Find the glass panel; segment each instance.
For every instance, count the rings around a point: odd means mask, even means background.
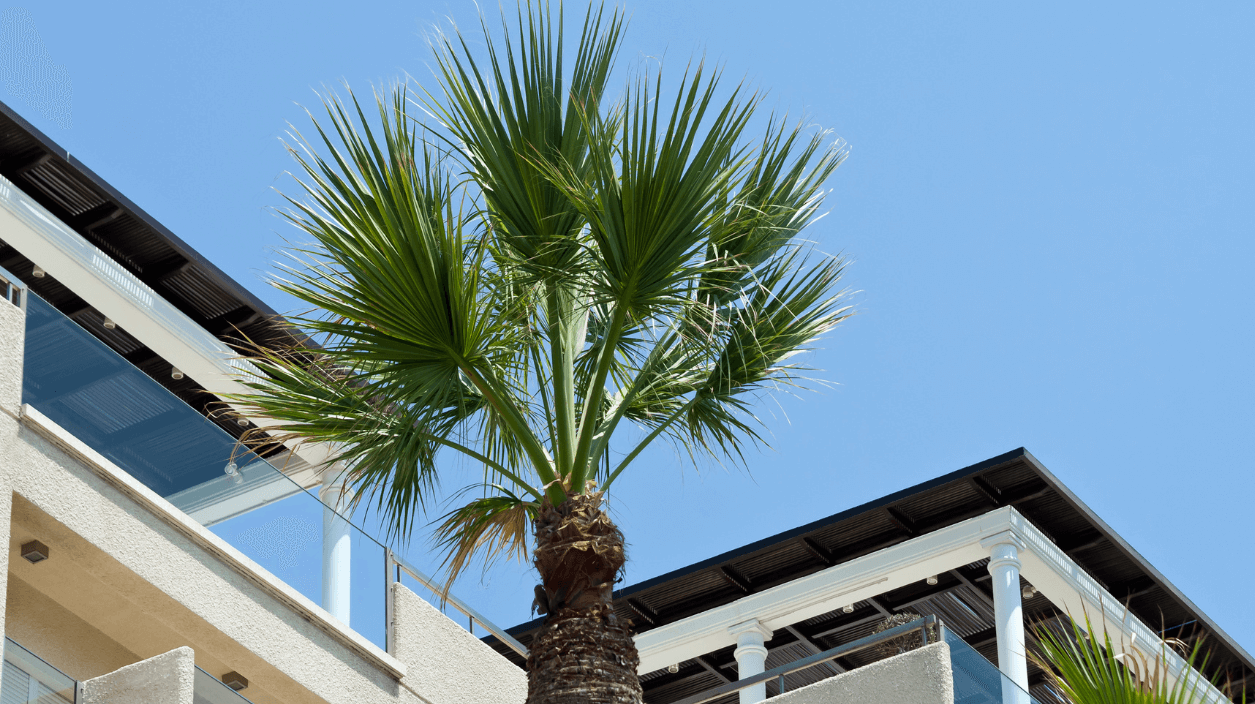
[[[348,625],[382,649],[386,644],[385,609],[385,550],[379,543],[334,512],[309,491],[300,490],[286,498],[234,516],[211,526],[210,530],[247,555],[265,569],[318,604],[326,606],[327,600],[323,582],[323,546],[326,523],[341,530],[349,545],[350,617]]]
[[[955,704],[1041,704],[1003,674],[998,668],[949,629],[942,628],[943,637],[949,646],[954,682]]]
[[[74,702],[77,682],[7,637],[4,644],[4,660],[3,671],[0,675],[0,703],[5,704],[65,704]]]
[[[194,704],[251,704],[250,700],[232,689],[220,680],[197,666],[195,672],[193,699]]]
[[[370,536],[337,515],[271,463],[239,445],[235,439],[38,296],[28,296],[23,388],[23,400],[231,544],[251,559],[315,603],[325,606],[323,578],[324,521],[343,526],[349,544],[350,626],[382,649],[385,645],[385,549]]]

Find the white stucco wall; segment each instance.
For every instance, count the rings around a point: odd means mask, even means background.
[[[125,667],[112,673],[82,682],[82,704],[193,704],[195,664],[193,650],[186,646]]]
[[[0,410],[12,416],[19,415],[21,399],[21,375],[24,344],[24,335],[25,317],[21,310],[4,300],[0,300]]]
[[[0,302],[0,443],[10,442],[6,431],[10,428],[16,428],[16,419],[20,412],[22,371],[24,345],[25,317],[21,310],[8,303]],[[12,492],[7,488],[7,482],[0,481],[0,546],[8,546],[10,538]],[[6,632],[5,616],[7,587],[0,590],[0,633]],[[2,550],[0,554],[0,569],[7,576],[9,564],[9,550]],[[8,464],[4,458],[4,449],[0,445],[0,474]],[[0,579],[0,586],[8,580]]]
[[[770,700],[776,704],[954,704],[954,692],[949,650],[947,643],[938,643],[890,658],[784,694]]]
[[[433,704],[520,704],[526,699],[527,679],[524,672],[455,623],[426,601],[399,583],[394,586],[394,625],[395,654],[408,668],[402,683]]]

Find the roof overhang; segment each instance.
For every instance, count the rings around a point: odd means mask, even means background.
[[[1130,626],[1129,635],[1149,624],[1163,627],[1160,633],[1194,644],[1202,639],[1210,657],[1205,672],[1242,689],[1255,680],[1255,665],[1251,656],[1022,447],[884,497],[614,592],[616,615],[632,620],[645,660],[641,675],[647,703],[667,704],[736,676],[732,646],[715,622],[723,628],[774,602],[761,616],[776,630],[768,646],[774,657],[789,661],[863,637],[888,615],[911,612],[936,615],[987,658],[996,658],[991,576],[985,567],[990,552],[979,543],[991,533],[1014,530],[1025,546],[1025,576],[1041,593],[1023,601],[1024,617],[1036,623],[1087,610],[1094,620],[1120,623],[1125,606],[1141,626]],[[526,645],[541,624],[539,619],[508,630]],[[1030,687],[1042,687],[1045,674],[1030,664]],[[707,646],[715,648],[685,661],[675,659]],[[680,662],[679,673],[669,673],[667,666]],[[1136,640],[1150,643],[1147,628]],[[933,574],[939,577],[937,585],[924,581]]]
[[[1077,616],[1086,613],[1094,624],[1103,624],[1113,641],[1153,661],[1162,652],[1169,652],[1169,678],[1174,682],[1183,677],[1206,694],[1206,702],[1229,701],[1173,651],[1164,648],[1163,641],[1014,508],[1006,506],[879,551],[640,634],[635,641],[641,657],[639,672],[647,673],[736,644],[733,627],[752,618],[774,631],[990,557],[990,545],[1010,541],[1018,546],[1022,576],[1063,612]]]
[[[72,229],[10,181],[0,176],[0,238],[92,306],[165,360],[196,380],[206,390],[220,397],[247,392],[241,379],[257,371],[251,364]],[[332,455],[327,446],[304,443],[280,463],[286,475],[306,489],[320,485],[322,468]],[[235,410],[237,414],[258,426],[268,425],[268,420]],[[276,499],[268,494],[255,497],[257,507]],[[236,510],[254,499],[242,495],[235,500]]]

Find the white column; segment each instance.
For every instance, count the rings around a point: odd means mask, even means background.
[[[991,558],[988,567],[992,580],[999,669],[1010,682],[1003,680],[1003,704],[1028,704],[1028,681],[1024,623],[1021,600],[1019,551],[1025,547],[1023,541],[1008,530],[986,539],[981,544],[990,549]]]
[[[760,623],[758,619],[751,619],[728,628],[729,633],[736,638],[737,646],[734,655],[738,665],[738,679],[744,679],[764,672],[767,649],[765,643],[772,635],[772,631]],[[766,683],[763,682],[739,691],[740,704],[756,704],[766,699]]]
[[[323,509],[322,606],[326,611],[346,625],[350,624],[351,531],[349,523],[332,510]],[[343,474],[337,469],[330,468],[325,471],[319,497],[326,506],[340,512],[345,508]]]

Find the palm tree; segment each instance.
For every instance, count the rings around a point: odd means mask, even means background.
[[[547,617],[528,658],[529,702],[640,702],[637,654],[628,628],[611,609],[611,590],[625,563],[623,536],[603,509],[603,496],[650,444],[669,440],[696,460],[735,461],[763,439],[752,407],[761,394],[806,381],[795,357],[850,314],[838,285],[844,265],[841,258],[816,254],[798,235],[820,212],[824,182],[846,155],[840,143],[772,117],[754,141],[747,134],[761,98],[737,85],[722,99],[720,76],[696,62],[685,71],[672,98],[659,77],[634,71],[617,102],[604,100],[625,24],[620,12],[587,11],[572,66],[566,62],[562,15],[529,5],[519,9],[517,35],[497,41],[481,20],[487,59],[476,59],[459,30],[433,40],[436,88],[376,91],[377,121],[354,99],[325,98],[326,117],[312,142],[294,132],[303,195],[290,199],[289,221],[314,241],[299,248],[274,283],[314,309],[293,319],[319,343],[294,350],[254,349],[262,374],[237,401],[273,422],[262,428],[274,442],[326,444],[346,469],[351,498],[380,512],[393,537],[405,538],[432,504],[446,458],[459,455],[483,467],[483,480],[438,522],[436,533],[450,581],[473,559],[529,556],[541,576],[535,603]]]
[[[1181,640],[1168,639],[1159,646],[1159,652],[1151,656],[1113,641],[1105,626],[1096,627],[1085,613],[1083,628],[1076,620],[1066,620],[1070,627],[1062,629],[1043,623],[1034,628],[1040,651],[1032,654],[1032,658],[1047,673],[1049,689],[1059,700],[1079,704],[1210,704],[1214,701],[1207,685],[1221,685],[1219,681],[1201,676],[1173,678],[1169,658],[1170,648],[1181,648],[1184,655],[1185,672],[1206,670],[1207,660],[1201,639],[1188,648]]]

